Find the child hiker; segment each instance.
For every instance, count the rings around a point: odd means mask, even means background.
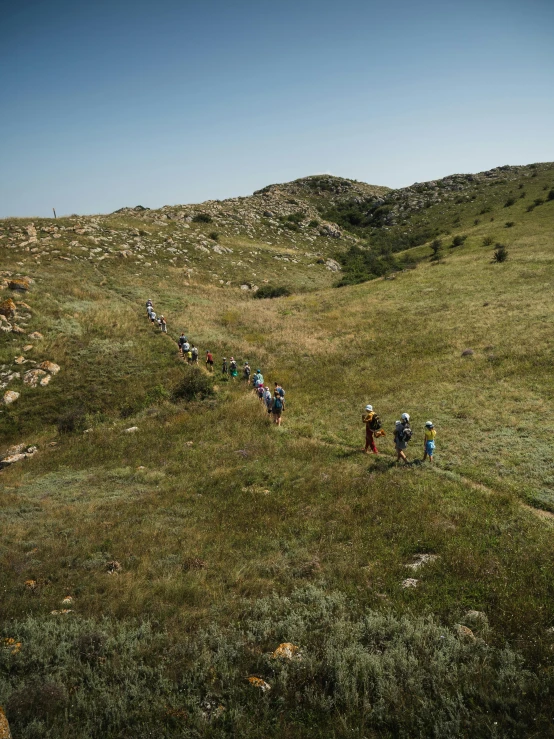
[[[432,422],[433,421],[428,421],[425,423],[424,442],[424,451],[423,462],[428,458],[431,463],[433,462],[433,456],[435,447],[435,443],[436,431]]]
[[[369,404],[365,407],[365,411],[362,416],[362,420],[366,427],[365,446],[363,450],[366,454],[370,448],[373,454],[378,454],[374,439],[376,437],[384,435],[384,433],[381,428],[381,421],[377,414],[373,410],[373,406]]]

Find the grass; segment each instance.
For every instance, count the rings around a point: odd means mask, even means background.
[[[548,736],[552,706],[552,523],[535,516],[523,503],[554,510],[554,487],[548,431],[552,426],[551,286],[554,261],[549,228],[554,202],[548,201],[523,217],[519,198],[509,209],[516,223],[507,236],[502,220],[467,226],[462,206],[460,231],[469,237],[437,264],[429,261],[429,245],[410,250],[421,263],[393,278],[333,290],[328,272],[316,291],[302,292],[309,268],[285,263],[296,294],[257,302],[241,291],[200,279],[183,281],[183,271],[162,258],[136,277],[137,263],[128,259],[60,262],[56,255],[40,260],[18,251],[19,269],[36,279],[24,300],[32,307],[27,329],[45,334],[25,356],[56,361],[62,368],[47,387],[31,389],[12,381],[22,397],[0,413],[0,426],[7,441],[39,444],[38,454],[2,472],[0,571],[2,636],[22,641],[19,654],[0,649],[0,704],[5,705],[15,735],[23,737],[137,736],[307,736]],[[214,396],[203,380],[197,393],[172,341],[184,330],[205,351],[261,366],[267,381],[281,381],[288,392],[283,427],[276,429],[242,381],[227,381],[216,371]],[[431,417],[437,429],[436,469],[393,465],[392,427],[402,411],[411,413],[415,432],[408,457],[422,456],[423,423]],[[362,408],[372,402],[389,434],[379,441],[380,457],[363,456]],[[56,423],[63,412],[82,407],[89,432],[58,434]],[[266,656],[284,640],[301,646],[304,660],[280,665]],[[168,318],[170,336],[163,336],[146,321],[143,302],[149,296]],[[3,332],[0,361],[12,368],[25,340]],[[510,258],[494,265],[483,237],[506,241]],[[244,679],[252,673],[272,684],[270,694],[262,695]],[[415,573],[407,567],[420,552],[439,557]],[[255,270],[273,258],[250,244]],[[67,595],[73,596],[72,614],[52,615]],[[529,199],[542,181],[542,174],[525,182]],[[487,622],[469,623],[468,610],[484,612]],[[13,252],[5,250],[1,269],[13,271]],[[477,638],[459,636],[457,624],[469,625]],[[420,581],[414,590],[400,587],[406,576]],[[179,386],[190,399],[177,400]]]

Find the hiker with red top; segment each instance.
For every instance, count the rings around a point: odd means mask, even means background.
[[[213,368],[214,362],[212,353],[208,350],[206,353],[206,367],[208,371],[213,372]]]

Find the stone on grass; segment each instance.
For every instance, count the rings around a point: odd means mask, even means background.
[[[136,426],[133,426],[124,430],[124,433],[135,433],[140,429]]]
[[[30,338],[35,340],[39,340],[43,338],[43,336],[40,332],[36,331],[29,334],[28,334]]]
[[[6,317],[11,317],[15,314],[16,308],[14,301],[10,297],[0,303],[0,314]]]
[[[46,375],[46,371],[39,369],[33,369],[28,371],[24,375],[23,380],[24,384],[28,386],[33,388],[37,386],[42,377]]]
[[[51,375],[47,375],[41,379],[40,382],[40,386],[44,386],[48,385],[52,377]]]
[[[0,705],[0,739],[13,739],[11,734],[9,724],[3,708]]]
[[[52,375],[57,374],[60,370],[60,366],[55,363],[46,360],[39,365],[40,369],[44,370],[48,372]]]
[[[276,658],[292,660],[296,658],[299,659],[301,658],[300,651],[299,647],[291,643],[281,643],[277,648],[272,654],[272,658]]]
[[[461,355],[462,357],[467,356],[471,356],[475,353],[474,352],[471,348],[464,349]]]
[[[15,391],[6,391],[3,396],[3,401],[4,405],[9,405],[15,401],[20,397],[20,393],[19,393]]]
[[[417,587],[419,582],[417,579],[413,578],[408,578],[402,581],[401,587],[406,589],[411,588],[415,588]]]
[[[472,641],[475,640],[475,636],[472,630],[465,626],[457,623],[456,629],[458,636],[461,638]]]
[[[33,345],[32,344],[28,344],[23,347],[23,351],[27,352],[33,349]]]
[[[263,694],[271,690],[271,686],[267,682],[260,678],[255,676],[251,676],[247,678],[249,683],[255,687],[259,688]]]
[[[22,279],[14,279],[9,281],[8,286],[9,289],[19,291],[27,291],[30,285],[28,279],[24,278]]]
[[[415,561],[404,566],[415,571],[417,570],[426,564],[432,563],[438,559],[438,555],[430,554],[417,554],[414,558]]]
[[[25,361],[25,357],[20,355],[21,356],[16,357],[14,361],[15,363],[19,365],[24,363]]]

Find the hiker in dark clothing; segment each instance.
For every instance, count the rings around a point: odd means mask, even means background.
[[[396,422],[394,436],[395,446],[397,453],[397,463],[401,458],[405,464],[409,464],[405,452],[408,444],[412,436],[412,431],[410,425],[410,416],[406,413],[402,413],[401,420]]]
[[[221,368],[222,374],[227,375],[228,373],[228,366],[226,357],[223,357],[222,364],[222,370]]]

